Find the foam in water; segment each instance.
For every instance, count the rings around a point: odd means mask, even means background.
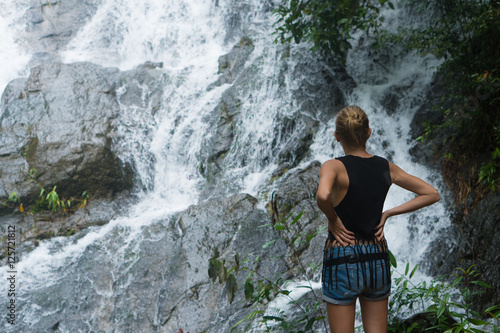
[[[162,61],[167,69],[181,69],[202,64],[213,64],[213,59],[222,54],[221,42],[223,29],[219,22],[222,21],[212,1],[208,0],[202,1],[170,1],[152,0],[148,1],[112,0],[105,0],[90,21],[77,35],[62,55],[64,62],[72,62],[85,60],[94,62],[107,67],[118,67],[123,70],[131,68],[147,60],[152,61]]]

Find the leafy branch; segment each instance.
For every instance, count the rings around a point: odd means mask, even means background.
[[[285,271],[272,278],[265,277],[257,270],[243,265],[250,264],[249,260],[241,260],[238,252],[234,256],[234,263],[228,265],[225,259],[221,259],[217,249],[209,262],[208,274],[213,282],[225,283],[228,301],[232,303],[238,290],[236,275],[242,271],[250,271],[243,285],[244,301],[252,305],[254,310],[235,324],[233,329],[246,322],[245,331],[255,324],[255,321],[268,332],[281,329],[289,332],[291,328],[298,329],[302,332],[311,332],[316,321],[322,321],[325,331],[327,331],[325,316],[321,307],[322,300],[316,293],[309,278],[305,285],[293,286],[292,281],[284,279]],[[286,232],[299,221],[304,213],[298,213],[291,223],[287,223],[293,214],[292,212],[279,223],[263,225],[259,228],[273,228],[278,231],[279,237],[266,243],[261,247],[265,249],[271,247],[280,239],[285,241],[289,246],[293,255],[297,260],[302,273],[306,273],[306,268],[302,262],[296,245],[308,243],[324,229],[322,228],[312,235],[298,234],[290,241],[286,241]],[[286,297],[288,306],[294,306],[299,310],[299,314],[292,317],[288,316],[285,309],[263,310],[262,306],[268,305],[279,297]],[[292,287],[308,289],[313,296],[313,300],[302,297],[296,299],[291,296]],[[313,270],[317,270],[321,265],[313,265]],[[261,259],[257,256],[256,263]]]

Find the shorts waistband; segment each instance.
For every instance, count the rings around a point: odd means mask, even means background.
[[[324,264],[330,266],[338,265],[348,263],[353,263],[364,262],[372,260],[388,260],[389,256],[387,252],[381,252],[377,253],[357,253],[348,255],[343,257],[325,259]]]

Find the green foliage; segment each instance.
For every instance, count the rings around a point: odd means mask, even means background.
[[[226,265],[226,261],[219,258],[220,254],[217,250],[209,263],[208,274],[214,284],[217,280],[225,284],[228,301],[232,303],[238,290],[236,278],[239,272],[245,271],[249,272],[244,282],[243,287],[244,302],[252,306],[254,310],[235,324],[232,329],[236,329],[245,323],[244,332],[257,322],[261,330],[265,332],[281,331],[290,332],[312,332],[316,322],[322,321],[326,331],[325,317],[321,308],[322,301],[313,288],[309,279],[304,285],[296,286],[290,281],[285,280],[286,272],[282,272],[273,277],[262,276],[257,270],[250,267],[250,262],[246,260],[240,262],[239,254],[234,255],[234,263]],[[276,224],[267,224],[260,227],[267,228],[272,228],[278,232],[280,238],[271,240],[262,246],[263,250],[273,246],[278,239],[284,240],[289,246],[300,267],[300,272],[305,274],[306,269],[300,259],[300,255],[297,250],[297,245],[308,243],[324,229],[322,228],[312,235],[304,234],[299,234],[293,237],[291,241],[286,238],[285,233],[290,232],[290,228],[298,222],[303,213],[298,213],[290,223],[289,219],[294,214],[292,213]],[[290,316],[282,309],[263,310],[263,307],[279,297],[284,297],[288,300],[287,304],[298,309],[298,314]],[[297,299],[291,297],[292,288],[306,288],[311,297],[304,296]],[[315,264],[310,267],[314,273],[321,265]],[[257,258],[256,263],[261,259]]]
[[[415,285],[411,280],[417,272],[418,265],[412,268],[407,264],[403,275],[397,271],[397,261],[391,252],[390,261],[393,268],[392,273],[399,276],[394,278],[393,291],[389,305],[389,332],[421,332],[426,331],[451,333],[460,332],[486,332],[481,329],[492,326],[494,331],[498,333],[498,325],[482,320],[484,316],[497,320],[500,316],[500,304],[486,309],[483,314],[471,309],[471,297],[492,287],[478,279],[480,273],[472,266],[466,270],[458,268],[459,273],[451,284],[441,279],[429,282],[424,281]],[[218,250],[210,260],[208,272],[210,278],[214,284],[217,280],[225,284],[228,301],[232,303],[238,290],[237,276],[240,272],[249,271],[243,285],[243,295],[242,302],[253,307],[253,311],[236,323],[231,329],[236,329],[245,324],[242,331],[248,331],[252,325],[258,325],[261,330],[267,332],[281,331],[288,332],[312,332],[317,321],[322,321],[325,331],[327,331],[325,316],[322,311],[322,301],[311,286],[311,281],[294,288],[307,288],[311,297],[292,298],[291,293],[293,284],[285,279],[286,271],[272,277],[262,276],[257,270],[251,269],[249,260],[240,260],[240,255],[235,253],[233,263],[226,263],[226,259],[221,259]],[[281,240],[286,240],[283,234],[299,221],[302,214],[298,214],[291,223],[287,223],[292,214],[275,224],[268,224],[262,227],[271,227],[278,231]],[[288,305],[293,305],[300,310],[290,316],[285,309],[265,309],[265,307],[278,297],[288,298]],[[303,234],[287,242],[298,259],[298,264],[302,273],[306,271],[294,246],[298,243],[311,241],[321,230],[314,234],[314,236]],[[402,321],[402,319],[413,315],[423,316],[425,321]],[[275,239],[264,244],[262,248],[267,248],[277,243]],[[321,264],[312,264],[311,268],[313,272],[320,268]],[[481,291],[472,291],[472,286],[481,287]]]
[[[423,135],[416,139],[421,141],[432,133],[447,133],[448,137],[447,156],[455,156],[444,164],[456,193],[471,192],[463,187],[477,187],[481,191],[496,190],[500,179],[500,172],[496,153],[500,148],[500,65],[500,0],[481,1],[429,0],[407,0],[407,5],[420,17],[425,19],[426,24],[413,25],[409,24],[401,28],[397,34],[385,34],[386,39],[404,46],[409,50],[415,50],[422,54],[431,54],[444,60],[437,70],[443,81],[447,98],[443,99],[449,105],[439,107],[444,115],[444,122],[440,124],[426,124]],[[488,159],[478,169],[474,167],[476,160]],[[466,174],[461,173],[465,169],[471,170]]]
[[[475,311],[471,305],[471,299],[474,295],[483,293],[491,287],[479,279],[479,272],[472,266],[466,270],[457,268],[459,272],[451,284],[440,278],[429,282],[425,281],[415,284],[411,281],[418,269],[418,265],[411,267],[407,263],[403,273],[399,273],[396,257],[389,251],[393,280],[393,288],[389,304],[389,332],[439,332],[452,333],[465,332],[478,333],[489,327],[498,332],[498,320],[500,316],[500,304],[490,307],[482,313]],[[237,281],[238,273],[248,272],[243,284],[241,303],[253,307],[253,311],[233,325],[232,330],[238,329],[244,324],[243,331],[247,331],[256,325],[264,332],[313,332],[317,321],[322,321],[326,333],[327,328],[322,306],[322,300],[312,287],[312,281],[308,279],[305,284],[297,286],[286,279],[290,272],[282,272],[272,277],[264,277],[255,269],[250,268],[261,260],[258,256],[252,264],[249,260],[242,260],[237,252],[230,264],[221,258],[217,249],[209,262],[208,274],[213,283],[224,283],[229,303],[234,301],[239,288]],[[303,242],[307,243],[324,230],[320,228],[314,235],[300,234],[290,240],[284,234],[301,219],[302,213],[296,215],[292,222],[288,220],[295,214],[291,213],[278,223],[261,226],[278,231],[279,237],[268,242],[261,247],[265,249],[275,245],[278,239],[286,242],[290,247],[303,276],[307,277],[305,268],[295,246]],[[277,308],[265,309],[279,297],[284,297],[288,300],[287,305],[294,305],[298,310],[291,315],[284,309]],[[293,288],[306,288],[310,297],[293,298],[291,294]],[[425,321],[402,320],[411,316],[424,317]],[[313,263],[310,268],[314,274],[322,265]],[[496,324],[485,321],[485,317],[497,320]]]
[[[29,178],[33,180],[35,180],[37,176],[37,172],[38,173],[36,168],[31,168],[29,171]]]
[[[79,201],[79,205],[78,208],[85,208],[87,205],[88,201],[90,198],[89,193],[88,195],[87,191],[84,191]]]
[[[68,199],[60,197],[56,190],[57,186],[54,186],[50,192],[46,194],[45,189],[41,189],[38,200],[35,203],[31,208],[32,213],[35,213],[45,211],[49,211],[53,214],[62,212],[66,214],[77,209],[86,207],[90,198],[86,190],[83,192],[81,198],[77,199],[73,198]]]
[[[64,200],[59,200],[59,196],[55,190],[56,190],[56,186],[54,186],[54,188],[47,195],[45,199],[47,203],[48,208],[54,213],[64,208],[65,208]]]
[[[476,294],[483,293],[492,287],[478,279],[480,273],[472,266],[466,270],[458,268],[460,272],[452,283],[447,283],[442,279],[429,282],[423,281],[416,285],[410,281],[417,269],[417,265],[410,271],[410,265],[407,263],[404,275],[393,269],[393,274],[399,275],[394,281],[392,296],[390,300],[389,320],[391,323],[389,331],[394,332],[428,331],[437,332],[483,332],[489,326],[493,326],[496,331],[499,326],[483,320],[484,315],[497,320],[500,315],[500,305],[493,306],[485,310],[483,314],[471,309],[471,298]],[[402,316],[407,317],[411,315],[424,320],[411,320],[401,321]],[[480,286],[484,290],[472,291],[472,285]]]
[[[483,184],[495,192],[498,181],[499,183],[500,163],[500,148],[497,147],[492,153],[490,161],[482,165],[479,171],[479,179]]]
[[[22,205],[21,200],[17,192],[11,192],[7,200],[7,204],[11,206],[14,205],[18,206],[19,211],[22,213],[24,212],[23,203]]]
[[[17,193],[18,192],[14,192],[10,193],[10,194],[8,198],[8,202],[15,203],[20,203],[20,198]]]
[[[276,40],[282,43],[288,43],[292,41],[299,43],[303,40],[312,42],[314,51],[318,51],[325,57],[333,56],[343,60],[346,52],[352,47],[350,41],[352,34],[357,31],[378,32],[383,19],[379,14],[381,9],[386,5],[393,9],[392,3],[386,0],[291,0],[287,6],[280,5],[275,13],[278,17],[275,34],[279,35]]]
[[[431,136],[433,129],[437,126],[432,124],[428,121],[423,122],[424,128],[423,134],[416,138],[416,141],[418,141],[422,142],[429,138]]]

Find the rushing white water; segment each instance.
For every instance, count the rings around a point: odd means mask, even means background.
[[[217,66],[217,59],[223,52],[222,40],[224,33],[224,26],[220,24],[223,20],[221,10],[213,5],[213,1],[208,0],[196,1],[136,1],[122,0],[118,1],[104,0],[97,12],[92,18],[79,32],[62,55],[64,62],[85,61],[91,61],[109,67],[118,67],[122,69],[129,69],[147,60],[152,61],[162,61],[167,69],[180,70],[192,67]]]
[[[118,217],[105,226],[92,228],[74,238],[56,238],[42,243],[18,264],[22,288],[27,291],[54,284],[64,276],[64,267],[75,263],[91,245],[108,249],[112,267],[134,264],[126,262],[127,254],[135,252],[141,240],[141,227],[163,219],[198,202],[203,180],[198,171],[198,156],[203,140],[211,136],[206,119],[214,109],[229,84],[207,89],[218,77],[218,58],[229,51],[240,35],[227,39],[226,15],[234,10],[232,1],[189,0],[169,1],[104,0],[96,12],[60,55],[64,62],[88,61],[125,70],[147,61],[164,62],[163,70],[169,79],[163,94],[164,107],[155,114],[153,122],[146,122],[142,116],[146,109],[122,107],[125,121],[120,130],[125,139],[118,144],[126,148],[123,158],[133,160],[145,189],[140,193],[141,201],[132,208],[127,216]],[[229,188],[258,196],[260,188],[268,180],[278,164],[273,146],[274,131],[283,117],[295,117],[301,112],[300,106],[295,103],[291,92],[299,81],[292,77],[286,77],[288,88],[285,92],[279,84],[282,47],[273,43],[271,14],[262,10],[263,3],[248,0],[237,4],[246,10],[240,17],[243,34],[251,35],[255,48],[245,66],[254,66],[261,78],[247,85],[240,93],[243,101],[240,117],[235,129],[235,142],[225,159],[230,162],[225,174]],[[433,60],[410,55],[393,59],[381,69],[370,61],[368,48],[359,43],[349,55],[347,70],[356,83],[356,88],[346,97],[348,104],[357,104],[367,111],[374,131],[367,148],[371,153],[387,157],[408,172],[436,184],[440,183],[439,177],[431,175],[425,167],[412,162],[408,152],[413,144],[409,139],[410,122],[422,98],[419,94],[429,85],[432,75]],[[443,205],[438,204],[419,212],[418,218],[411,215],[392,218],[385,229],[393,253],[403,262],[418,263],[434,234],[449,223]],[[22,1],[12,5],[0,2],[0,27],[6,37],[1,39],[0,63],[7,59],[16,59],[11,65],[0,69],[0,89],[11,79],[23,74],[30,57],[23,49],[23,41],[12,37],[20,31],[19,21],[26,6]],[[332,149],[334,123],[330,122],[320,124],[320,130],[315,134],[310,156],[298,167],[302,167],[314,160],[323,161],[343,154],[338,144]],[[400,86],[407,87],[399,97],[397,109],[390,116],[381,104],[382,95]],[[393,187],[385,205],[392,208],[412,195]],[[33,304],[25,307],[24,321],[37,322],[37,317],[51,315]],[[292,46],[289,62],[293,63],[305,46]],[[113,245],[117,238],[125,246]],[[388,24],[398,24],[397,19],[390,19]],[[0,276],[6,275],[3,267]]]
[[[0,29],[1,33],[0,38],[0,91],[3,91],[10,80],[26,75],[26,66],[31,56],[24,46],[22,38],[23,32],[24,27],[21,20],[22,16],[28,7],[28,0],[18,1],[6,1],[2,0],[0,3]]]

